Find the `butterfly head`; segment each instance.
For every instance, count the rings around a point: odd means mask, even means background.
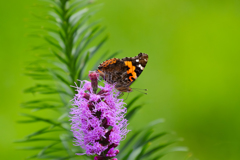
[[[115,85],[115,88],[121,92],[132,92],[132,89],[130,87],[119,85]]]

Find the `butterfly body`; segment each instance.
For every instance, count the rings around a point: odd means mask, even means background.
[[[131,92],[132,90],[130,86],[140,75],[144,69],[148,61],[148,55],[143,53],[139,53],[137,56],[133,57],[126,57],[122,59],[114,58],[105,61],[99,65],[97,71],[103,79],[107,82],[111,84],[115,84],[115,88],[119,90],[121,92]]]

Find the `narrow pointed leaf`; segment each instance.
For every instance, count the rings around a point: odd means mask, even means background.
[[[135,160],[139,160],[143,157],[142,156],[147,149],[150,145],[150,143],[145,144],[142,148],[141,151],[138,155]]]
[[[126,148],[131,145],[131,144],[134,140],[141,132],[137,132],[135,133],[130,137],[132,138],[129,138],[127,142],[124,144],[120,150],[120,153],[118,154],[120,154],[125,151]]]
[[[61,51],[64,51],[62,47],[48,38],[48,37],[43,38],[50,44],[55,47]]]
[[[142,94],[139,95],[134,98],[128,103],[126,107],[127,107],[128,110],[134,103],[135,102],[141,97],[144,95]]]
[[[137,106],[127,113],[126,118],[128,121],[132,118],[131,117],[143,106],[138,105],[140,106]]]
[[[60,141],[60,139],[52,138],[34,138],[30,139],[26,139],[20,140],[15,141],[15,143],[30,142],[41,141]]]
[[[36,116],[28,114],[21,113],[23,114],[20,115],[27,117],[32,118],[32,119],[37,121],[41,121],[52,124],[53,125],[57,126],[60,124],[52,121],[53,120],[43,118]]]
[[[164,144],[159,145],[156,147],[152,149],[143,155],[142,154],[142,158],[148,157],[155,153],[156,152],[157,152],[162,149],[178,141],[172,141]]]
[[[60,142],[56,142],[54,143],[53,143],[43,148],[38,154],[39,157],[45,154],[46,150],[47,150],[55,145],[59,143]]]
[[[128,153],[120,160],[128,160],[128,159],[130,155],[133,151],[133,149],[129,150]],[[120,159],[119,157],[118,159]]]
[[[103,38],[101,42],[100,40],[100,42],[97,46],[92,48],[90,52],[91,54],[90,53],[90,58],[94,56],[94,55],[102,46],[107,40],[108,38],[108,36],[107,36]]]
[[[138,140],[133,147],[135,149],[136,149],[144,145],[148,138],[149,136],[150,138],[150,135],[154,132],[152,131],[154,130],[150,129],[146,131]]]

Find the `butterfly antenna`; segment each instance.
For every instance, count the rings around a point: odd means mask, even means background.
[[[135,88],[133,88],[131,89],[138,90],[148,91],[148,89]]]
[[[127,99],[129,95],[129,91],[126,98],[126,99],[123,100],[127,100]]]
[[[136,88],[131,88],[134,90],[147,95],[147,94],[148,93],[144,92],[145,91],[147,91],[147,89],[142,89]],[[143,90],[144,90],[143,92],[142,90]]]

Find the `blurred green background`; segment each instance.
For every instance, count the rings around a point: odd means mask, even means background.
[[[111,37],[104,48],[112,51],[123,50],[118,58],[134,56],[140,52],[149,53],[149,62],[141,76],[132,87],[139,88],[148,88],[148,94],[140,100],[147,103],[131,123],[136,126],[142,126],[152,120],[163,117],[166,121],[159,130],[175,131],[178,137],[185,138],[181,145],[187,146],[195,159],[204,160],[240,160],[240,70],[240,1],[236,0],[133,0],[100,0],[96,3],[104,3],[101,10],[94,19],[103,18],[101,24],[107,27],[106,33]],[[25,0],[15,0],[11,1],[2,1],[0,7],[0,69],[1,77],[0,81],[1,89],[0,95],[1,99],[0,124],[0,159],[24,159],[28,154],[24,151],[15,150],[16,146],[12,141],[20,139],[33,131],[26,125],[17,124],[16,121],[20,119],[19,113],[25,111],[18,106],[29,97],[23,94],[23,89],[35,83],[23,74],[27,62],[35,55],[30,53],[29,48],[33,42],[25,36],[29,30],[26,26],[31,12],[34,12],[34,7],[30,7],[37,1]],[[188,159],[187,157],[181,158],[174,154],[165,156],[166,160]]]

